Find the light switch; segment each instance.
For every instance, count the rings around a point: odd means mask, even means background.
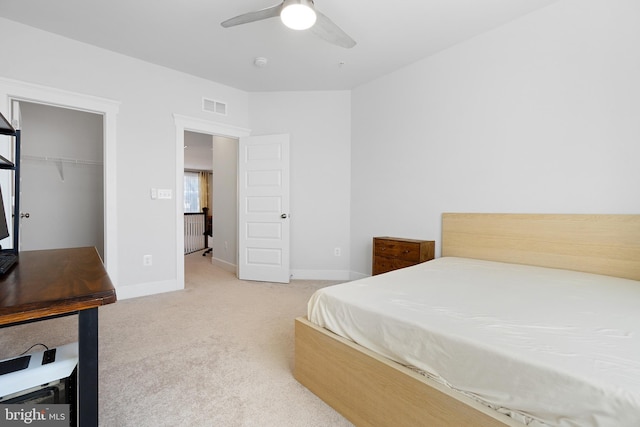
[[[172,197],[172,190],[170,189],[158,189],[158,199],[171,199]]]

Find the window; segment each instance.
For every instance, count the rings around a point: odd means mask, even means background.
[[[208,208],[211,212],[212,206],[212,196],[211,192],[212,184],[212,172],[208,171],[188,171],[184,170],[184,213],[198,213],[202,212],[203,208]]]
[[[200,180],[199,173],[195,172],[188,172],[184,171],[184,213],[195,213],[201,211],[200,202]]]

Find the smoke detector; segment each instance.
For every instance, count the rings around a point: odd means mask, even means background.
[[[261,57],[256,57],[254,60],[254,65],[258,68],[264,68],[267,66],[268,62],[267,58]]]

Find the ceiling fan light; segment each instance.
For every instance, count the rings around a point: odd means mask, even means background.
[[[313,2],[306,0],[294,0],[292,1],[286,1],[280,15],[281,19],[285,26],[295,30],[305,30],[312,27],[316,21],[316,14],[313,8]]]

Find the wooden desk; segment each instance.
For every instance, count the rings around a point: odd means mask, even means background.
[[[78,314],[78,339],[79,351],[78,374],[78,425],[85,427],[98,426],[98,306],[116,302],[116,292],[95,248],[94,247],[32,251],[20,252],[19,262],[11,271],[0,278],[0,328],[63,316]]]

